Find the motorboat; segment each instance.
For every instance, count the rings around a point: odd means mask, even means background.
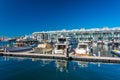
[[[68,44],[58,43],[54,45],[56,46],[55,47],[53,51],[53,54],[66,54],[67,50]]]
[[[76,49],[75,50],[75,55],[86,56],[88,56],[90,51],[87,43],[78,43],[78,45]]]
[[[33,49],[33,52],[38,53],[52,53],[52,45],[49,43],[39,43],[41,44],[37,44],[39,45]]]
[[[119,57],[120,57],[120,51],[118,50],[112,50],[111,53]]]
[[[21,43],[17,43],[12,47],[6,47],[6,51],[9,52],[16,52],[25,51],[32,50],[32,47],[28,45]]]
[[[57,42],[58,43],[64,43],[70,45],[77,45],[78,44],[78,40],[76,38],[72,37],[68,37],[60,36],[62,37],[58,37]]]
[[[67,46],[68,50],[68,52],[74,51],[72,50],[77,47],[78,41],[76,38],[72,37],[68,37],[60,36],[62,37],[58,37],[57,41],[56,46],[58,46],[62,45]]]

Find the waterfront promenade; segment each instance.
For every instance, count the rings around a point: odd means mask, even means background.
[[[84,61],[94,62],[98,62],[113,63],[120,63],[120,58],[106,57],[99,57],[95,56],[97,57],[91,56],[81,56],[69,55],[69,57],[64,56],[66,55],[51,54],[42,54],[36,53],[24,52],[20,53],[22,52],[2,52],[1,51],[0,56],[7,56],[20,57],[24,57],[37,58],[41,58],[54,59],[69,60]]]

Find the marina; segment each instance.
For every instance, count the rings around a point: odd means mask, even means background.
[[[86,41],[80,41],[77,39],[73,37],[67,37],[63,35],[62,35],[57,38],[56,42],[52,42],[48,40],[47,40],[40,42],[40,41],[33,38],[28,37],[24,37],[19,39],[15,39],[17,40],[13,42],[6,42],[6,44],[2,45],[4,44],[0,45],[4,47],[2,48],[1,46],[1,51],[0,55],[2,56],[6,56],[23,57],[40,58],[56,59],[69,60],[87,61],[98,62],[116,63],[120,63],[119,55],[113,53],[112,51],[117,50],[119,52],[120,49],[119,44],[115,44],[116,42],[114,41],[115,43],[109,44],[110,42],[104,44],[100,41],[96,42]],[[9,45],[11,44],[12,46]]]
[[[1,69],[0,76],[1,74],[0,80],[16,80],[22,79],[37,80],[42,79],[46,80],[50,79],[55,80],[70,80],[79,79],[86,80],[90,79],[101,80],[113,80],[117,79],[120,74],[119,75],[120,59],[120,28],[104,28],[100,29],[95,29],[65,30],[57,31],[35,32],[28,36],[24,36],[16,38],[10,38],[2,39],[0,42],[0,71]],[[116,71],[116,74],[112,73]],[[32,74],[34,73],[35,75]],[[112,77],[109,76],[111,75]]]
[[[0,0],[0,80],[119,80],[120,72],[120,14],[120,0]]]

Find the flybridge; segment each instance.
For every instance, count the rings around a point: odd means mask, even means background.
[[[73,37],[58,37],[57,42],[60,43],[66,43],[70,45],[76,45],[78,43],[77,39],[76,39]]]

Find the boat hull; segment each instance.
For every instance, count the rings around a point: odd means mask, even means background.
[[[77,53],[74,55],[79,56],[89,56],[89,54],[81,54]]]
[[[25,51],[32,50],[32,47],[30,46],[26,47],[10,47],[6,48],[6,51],[9,52],[18,52]]]
[[[111,53],[115,55],[120,57],[120,51],[116,50],[112,50]]]
[[[33,51],[33,52],[38,53],[52,53],[52,49],[53,48],[49,49],[37,48],[36,47]]]
[[[79,56],[77,55],[82,56],[89,56],[89,52],[87,50],[81,49],[76,49],[75,52],[76,55]]]

